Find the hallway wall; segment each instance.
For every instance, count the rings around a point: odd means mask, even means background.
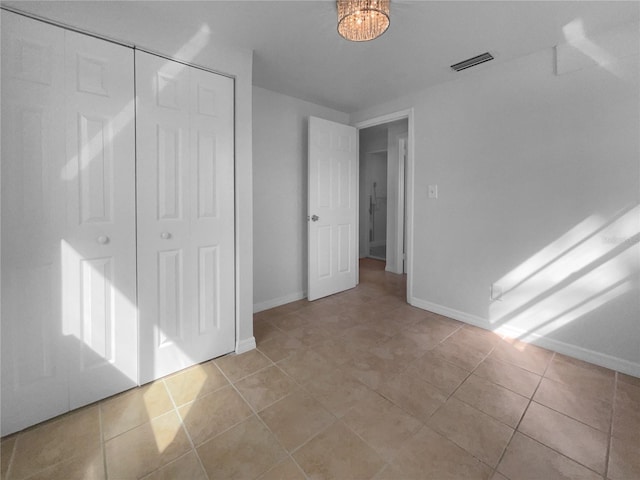
[[[259,311],[306,297],[307,278],[307,155],[308,116],[314,116],[342,123],[349,123],[347,114],[261,88],[253,86],[253,198],[254,220],[253,228],[254,242],[254,311]]]

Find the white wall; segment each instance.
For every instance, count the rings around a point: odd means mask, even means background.
[[[410,294],[413,304],[491,329],[499,328],[561,352],[640,376],[639,232],[640,228],[640,90],[637,58],[629,57],[604,67],[594,66],[560,76],[554,74],[554,50],[546,49],[514,61],[460,74],[460,79],[351,115],[353,123],[408,108],[415,108],[415,166],[414,185],[413,290]],[[490,302],[489,293],[491,284],[498,283],[506,290],[501,301]],[[439,200],[427,199],[427,184],[439,184]]]
[[[253,225],[254,245],[254,311],[259,311],[306,297],[307,278],[307,156],[308,116],[314,116],[342,123],[349,123],[347,114],[257,87],[253,87],[253,203],[254,221]]]

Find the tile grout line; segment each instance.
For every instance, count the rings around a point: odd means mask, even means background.
[[[180,421],[180,424],[191,446],[192,450],[195,454],[198,462],[206,478],[209,480],[209,476],[201,460],[194,443],[181,415],[172,393],[166,384],[165,379],[169,376],[165,376],[161,380],[173,406],[173,408]],[[175,459],[162,466],[146,475],[145,476],[149,475],[174,462],[181,458],[190,452],[186,452],[185,454],[181,455]],[[220,370],[214,362],[213,364]],[[193,402],[198,398],[196,397]],[[216,391],[220,389],[216,389]]]
[[[529,409],[534,397],[538,390],[545,376],[555,357],[556,353],[554,351],[551,357],[548,361],[546,366],[539,379],[536,387],[529,398],[526,408],[524,409],[520,418],[513,430],[512,434],[504,448],[493,470],[493,476],[497,473],[503,474],[500,472],[498,472],[498,468],[502,461],[516,433],[517,432],[523,434],[518,430],[526,414]],[[539,442],[537,442],[542,445],[547,446]]]
[[[521,431],[516,430],[518,429],[531,403],[534,403],[533,397],[537,391],[539,386],[538,386],[532,395],[531,399],[521,418],[515,431],[546,448],[567,459],[602,477],[604,475],[592,468],[546,444],[535,438]],[[543,404],[537,403],[540,405],[586,426],[594,429],[602,433],[605,433],[603,431],[574,418],[564,413],[551,408]],[[545,379],[553,381],[545,376],[557,352],[553,352],[552,358],[541,377],[539,384]]]
[[[618,372],[615,372],[613,390],[612,401],[612,405],[610,414],[610,418],[606,452],[605,459],[604,479],[608,479],[609,469],[610,457],[613,439],[613,424],[615,416],[616,406],[618,379]]]
[[[436,409],[429,417],[430,420],[440,409],[444,407],[449,399],[453,397],[458,390],[474,373],[478,366],[483,363],[496,348],[494,345],[491,349],[472,371],[471,370],[468,374],[451,393],[447,395],[446,401]],[[453,332],[438,343],[438,345],[445,341],[448,338],[463,327],[461,326]],[[464,368],[450,362],[442,357],[442,360],[461,369],[466,370]],[[485,413],[474,407],[470,405],[473,408],[483,413]],[[431,383],[427,381],[428,385],[432,385]],[[437,386],[433,386],[439,390]],[[492,416],[489,417],[493,418]]]
[[[100,434],[100,442],[103,460],[103,464],[104,478],[107,480],[109,478],[107,466],[106,443],[104,437],[104,432],[102,410],[102,402],[99,402],[98,407],[99,422]]]
[[[292,452],[289,452],[280,441],[273,431],[269,427],[260,416],[256,410],[238,389],[234,383],[230,381],[230,380],[222,369],[219,368],[223,375],[227,380],[231,386],[247,405],[252,412],[252,416],[255,416],[262,425],[267,429],[287,455],[290,460],[294,462],[294,463],[303,474],[306,480],[309,480],[309,478],[304,470],[300,466],[297,461],[293,457]],[[260,473],[260,477],[264,475],[284,461],[280,461],[265,471]],[[218,436],[250,418],[249,416],[228,429],[211,438],[214,438]],[[285,398],[291,395],[293,391],[275,402],[272,405]],[[257,373],[269,367],[266,367],[253,373]],[[275,363],[269,359],[272,363],[273,366],[278,367]],[[249,377],[249,374],[241,379]]]
[[[16,436],[11,455],[8,464],[6,475],[7,480],[11,480],[12,466],[13,468],[14,459],[17,449],[19,440],[22,435],[22,432],[18,432]]]

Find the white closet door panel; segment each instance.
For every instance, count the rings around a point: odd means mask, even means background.
[[[57,180],[62,166],[59,159],[64,151],[64,126],[58,117],[63,108],[62,94],[64,87],[64,31],[28,20],[18,15],[2,11],[2,213],[1,261],[2,265],[2,328],[2,412],[1,416],[2,436],[68,410],[67,380],[61,347],[60,251],[58,226],[64,218],[59,213],[64,207],[64,191]]]
[[[188,247],[190,202],[187,194],[190,171],[189,158],[189,119],[188,108],[189,84],[187,67],[146,53],[136,52],[137,133],[138,137],[137,166],[138,250],[138,283],[140,326],[140,382],[144,383],[190,365],[189,359],[184,353],[184,345],[188,338],[186,323],[191,315],[185,293],[194,289],[189,267],[193,261]]]
[[[66,110],[67,146],[63,176],[67,189],[66,227],[62,237],[63,291],[63,329],[70,357],[70,395],[72,408],[124,390],[137,384],[137,332],[135,246],[135,185],[134,92],[133,53],[130,49],[72,32],[66,32]]]
[[[192,209],[191,249],[196,253],[197,302],[196,321],[193,325],[192,355],[199,361],[233,351],[235,342],[235,320],[234,209],[234,180],[233,79],[196,69],[192,69],[190,78],[191,90],[191,160],[197,174],[191,176],[191,203],[197,207]]]
[[[234,329],[233,174],[233,84],[231,80],[148,54],[136,52],[137,111],[138,273],[140,323],[140,380],[144,383],[233,350]],[[220,89],[219,78],[225,80],[227,87]]]

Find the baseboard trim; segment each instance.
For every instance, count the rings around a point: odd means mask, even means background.
[[[435,313],[475,326],[496,332],[511,337],[517,337],[526,336],[526,342],[584,361],[640,378],[640,364],[564,342],[533,333],[528,333],[521,329],[503,325],[496,329],[491,328],[490,323],[484,318],[413,297],[408,302],[414,306]]]
[[[303,299],[307,297],[307,293],[303,291],[299,291],[285,296],[270,300],[253,304],[253,313],[256,313],[273,308]]]
[[[256,342],[253,336],[252,337],[242,340],[237,341],[235,351],[236,354],[240,354],[256,349]]]

